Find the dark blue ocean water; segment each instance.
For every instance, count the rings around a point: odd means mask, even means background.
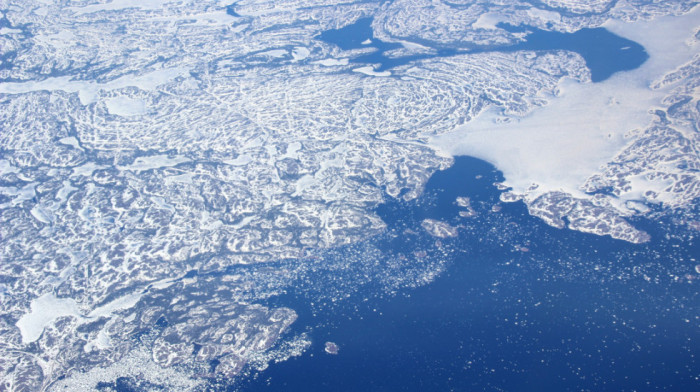
[[[360,244],[333,251],[313,262],[321,266],[299,280],[291,293],[271,300],[270,305],[291,307],[300,314],[288,336],[307,331],[314,345],[302,356],[271,365],[266,371],[229,386],[228,390],[259,391],[449,391],[640,391],[663,390],[688,391],[700,389],[698,281],[692,258],[700,253],[696,238],[673,219],[655,223],[637,222],[654,236],[649,244],[635,245],[603,237],[552,228],[529,215],[522,203],[500,204],[494,182],[503,178],[489,163],[461,156],[451,168],[434,174],[427,185],[424,198],[410,202],[391,200],[376,209],[388,226],[387,233]],[[458,238],[436,240],[419,227],[424,218],[439,219],[461,228]],[[433,268],[441,272],[432,282],[418,287],[404,287],[421,271]],[[477,216],[469,218],[459,217],[455,197],[469,196]],[[335,342],[341,348],[337,356],[324,353],[324,342]],[[392,275],[409,277],[396,287],[390,285]]]
[[[386,52],[403,47],[399,44],[384,42],[373,37],[372,18],[361,18],[353,24],[337,29],[325,31],[317,37],[324,42],[336,45],[344,50],[367,48],[375,48],[374,52],[356,57],[350,60],[358,64],[379,64],[377,70],[382,71],[423,59],[453,56],[458,54],[479,53],[495,51],[500,52],[511,52],[524,50],[539,51],[547,51],[564,50],[579,53],[584,59],[591,72],[592,82],[604,81],[616,72],[636,69],[648,59],[648,55],[641,45],[633,41],[618,36],[603,28],[585,28],[572,33],[564,33],[542,30],[528,26],[513,26],[501,23],[498,27],[511,32],[528,32],[525,40],[514,45],[506,46],[481,47],[469,49],[447,48],[438,48],[435,53],[393,57]],[[370,44],[362,44],[367,40],[371,40]]]

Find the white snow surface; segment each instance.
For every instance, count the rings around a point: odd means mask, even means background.
[[[579,188],[589,176],[595,173],[629,143],[627,132],[646,126],[652,120],[651,108],[660,106],[661,99],[669,92],[665,89],[650,89],[650,83],[691,60],[697,49],[685,44],[697,29],[700,11],[696,10],[681,17],[665,17],[646,22],[630,24],[619,21],[609,22],[605,27],[618,35],[638,42],[645,47],[650,56],[649,60],[636,70],[614,74],[611,78],[599,83],[582,83],[564,79],[559,86],[560,94],[555,97],[547,97],[551,103],[522,118],[506,117],[494,110],[486,111],[474,120],[445,134],[432,138],[430,142],[435,148],[453,155],[469,155],[491,162],[504,173],[506,185],[510,186],[516,194],[528,194],[530,199],[551,191],[564,191],[576,197],[588,198]]]
[[[318,64],[329,67],[333,66],[348,65],[350,61],[346,58],[338,59],[330,58],[328,59],[319,60],[312,63]]]
[[[23,343],[30,343],[36,341],[41,335],[45,327],[58,318],[68,316],[80,318],[80,314],[77,302],[70,298],[57,298],[53,293],[47,293],[35,299],[31,304],[31,310],[20,318],[16,324],[21,333]]]
[[[121,96],[105,100],[105,104],[110,114],[113,114],[121,116],[134,116],[146,114],[146,105],[144,101],[139,99],[136,99],[124,96]]]
[[[367,66],[363,67],[360,67],[352,70],[355,72],[363,74],[370,76],[382,77],[386,77],[391,76],[391,72],[389,71],[376,72],[372,66]]]
[[[164,68],[156,70],[136,76],[125,76],[106,83],[98,83],[91,81],[74,80],[69,76],[53,77],[38,81],[0,83],[0,93],[14,94],[18,94],[36,91],[51,91],[58,90],[72,93],[77,92],[83,105],[87,105],[94,102],[101,90],[114,90],[129,86],[133,86],[148,91],[152,91],[158,86],[176,78],[188,74],[188,70],[181,67],[174,68]]]

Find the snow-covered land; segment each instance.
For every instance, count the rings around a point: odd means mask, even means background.
[[[275,346],[297,316],[293,309],[264,307],[261,301],[286,289],[292,272],[261,268],[260,274],[215,275],[232,266],[255,266],[308,255],[310,249],[328,249],[366,239],[386,227],[372,209],[385,198],[415,199],[433,172],[450,166],[453,154],[469,154],[488,160],[505,173],[506,200],[524,200],[531,212],[553,226],[575,229],[641,243],[647,238],[628,218],[684,209],[700,195],[698,149],[700,59],[695,1],[512,1],[508,2],[401,0],[391,2],[310,0],[91,0],[78,1],[0,0],[0,381],[0,390],[80,390],[114,374],[127,374],[178,390],[193,388],[201,377],[236,376],[248,363],[260,367],[298,354],[310,344],[303,334]],[[500,22],[562,32],[601,26],[644,45],[651,57],[642,67],[594,85],[584,59],[575,52],[477,50],[521,42],[525,34],[498,28]],[[372,17],[372,37],[357,48],[346,50],[318,39],[319,34]],[[413,58],[388,70],[353,60],[372,53],[377,42],[396,44],[386,58]],[[437,221],[424,221],[423,228],[436,237],[453,237],[458,229]],[[465,216],[471,214],[468,200],[462,200]],[[449,56],[440,54],[445,47],[457,50]]]

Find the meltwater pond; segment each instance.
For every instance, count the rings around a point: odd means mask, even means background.
[[[700,276],[694,269],[694,257],[700,253],[695,234],[684,229],[683,223],[671,218],[661,223],[635,222],[653,235],[653,241],[639,246],[603,237],[552,228],[529,215],[521,203],[501,204],[494,182],[502,180],[500,173],[483,161],[462,156],[450,169],[434,174],[422,199],[409,202],[390,201],[376,209],[388,226],[387,234],[363,243],[333,251],[306,261],[318,266],[299,278],[292,291],[269,302],[293,308],[300,314],[288,336],[305,332],[314,343],[303,355],[272,365],[266,370],[228,386],[227,390],[306,391],[419,391],[612,390],[696,390],[700,387],[698,287]],[[435,238],[420,226],[425,219],[440,220],[458,228],[458,237]],[[461,207],[454,203],[457,197],[468,197],[471,208]],[[337,345],[337,354],[327,353],[326,341]]]

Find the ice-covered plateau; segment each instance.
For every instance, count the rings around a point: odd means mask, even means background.
[[[417,198],[431,173],[451,165],[451,157],[428,141],[494,111],[505,123],[536,115],[557,100],[566,81],[590,86],[590,73],[580,55],[563,51],[502,53],[497,51],[428,57],[381,72],[351,63],[368,49],[345,50],[317,39],[318,34],[372,16],[374,38],[404,44],[401,53],[437,54],[444,47],[467,49],[514,43],[524,37],[497,27],[498,22],[563,31],[684,14],[692,10],[694,1],[409,1],[206,1],[128,0],[94,1],[0,0],[0,381],[0,390],[85,390],[124,375],[142,380],[142,385],[188,391],[211,377],[238,375],[247,365],[298,354],[308,343],[302,335],[280,344],[280,337],[297,316],[292,309],[263,307],[259,302],[289,286],[292,272],[275,266],[256,273],[224,274],[227,268],[303,257],[311,250],[353,243],[381,231],[384,225],[371,209],[386,198]],[[533,213],[552,225],[586,231],[638,242],[646,238],[624,218],[684,208],[698,196],[698,57],[660,76],[652,88],[665,93],[650,122],[628,134],[624,145],[583,180],[577,192],[539,184],[528,191],[505,193],[504,199],[523,199]],[[455,236],[457,228],[427,220],[422,226],[435,236]],[[473,212],[466,197],[459,199],[466,218]],[[522,180],[506,172],[506,186]]]

